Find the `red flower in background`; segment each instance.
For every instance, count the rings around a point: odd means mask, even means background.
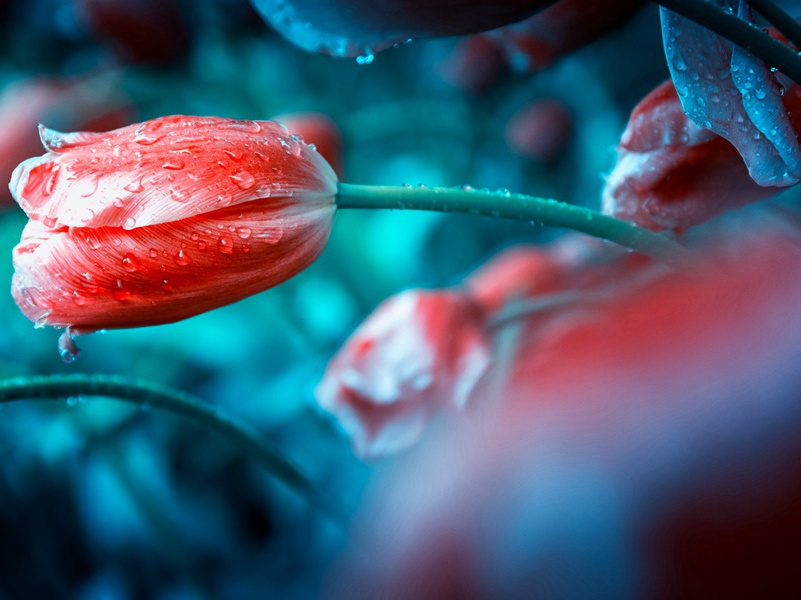
[[[607,180],[603,195],[603,212],[652,229],[684,229],[707,220],[729,209],[767,198],[780,192],[783,188],[759,186],[751,177],[745,163],[736,148],[727,140],[696,124],[684,112],[673,84],[670,79],[654,90],[635,107],[620,142],[617,161]],[[782,97],[794,123],[801,123],[801,86],[794,85]]]
[[[312,144],[333,169],[339,178],[343,178],[344,161],[343,156],[343,143],[342,134],[336,122],[324,114],[316,112],[297,112],[284,114],[274,117],[273,120],[284,124],[291,133],[300,137],[308,144]]]
[[[144,326],[179,320],[238,300],[282,282],[307,266],[319,255],[327,239],[334,212],[335,174],[317,152],[296,139],[280,124],[263,121],[237,121],[224,118],[170,116],[104,133],[59,133],[42,129],[42,140],[49,153],[20,164],[11,181],[12,193],[30,219],[13,254],[15,273],[11,290],[22,311],[36,323],[70,328],[77,334],[99,329]]]
[[[560,158],[571,141],[573,130],[573,118],[569,109],[559,100],[547,98],[534,101],[517,111],[506,124],[504,134],[506,142],[512,151],[519,155],[541,163],[552,162]]]
[[[750,229],[705,246],[705,259],[693,274],[671,272],[651,263],[635,273],[612,260],[595,268],[597,285],[616,291],[614,302],[588,300],[584,307],[567,306],[521,320],[512,362],[506,364],[504,394],[488,384],[501,366],[498,360],[471,397],[471,414],[431,432],[418,448],[388,463],[372,480],[365,504],[354,521],[369,524],[332,571],[331,597],[372,597],[387,589],[391,598],[473,597],[478,598],[618,598],[755,597],[795,598],[797,578],[801,463],[798,459],[801,379],[797,366],[801,335],[795,316],[801,297],[801,236],[785,224],[751,222]]]
[[[5,88],[0,96],[0,125],[4,134],[0,137],[0,180],[9,181],[14,168],[22,161],[41,150],[41,145],[37,131],[37,124],[43,123],[53,127],[66,127],[93,131],[113,129],[131,121],[131,107],[127,100],[96,80],[64,80],[33,78],[12,83]],[[11,203],[11,195],[3,191],[0,195],[0,205]]]
[[[419,439],[427,422],[441,409],[463,409],[474,388],[489,366],[489,351],[482,310],[459,291],[429,291],[411,290],[388,299],[360,326],[330,363],[315,393],[318,403],[326,410],[334,414],[351,439],[355,452],[364,459],[395,452],[408,447]]]
[[[180,58],[186,51],[188,44],[188,32],[182,17],[174,0],[75,0],[76,4],[96,36],[111,43],[125,59],[138,62],[168,62]]]
[[[493,40],[504,53],[508,63],[514,70],[532,73],[540,71],[550,66],[563,56],[577,50],[619,27],[643,4],[644,0],[561,0],[527,19],[482,35]]]

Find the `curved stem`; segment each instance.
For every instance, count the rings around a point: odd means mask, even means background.
[[[770,23],[794,45],[798,48],[801,48],[801,25],[791,16],[770,0],[750,0],[749,5]]]
[[[244,454],[329,515],[340,521],[345,513],[335,502],[316,487],[314,483],[276,449],[252,426],[202,402],[196,397],[147,382],[114,376],[77,374],[73,375],[41,376],[14,378],[0,381],[0,403],[24,400],[49,400],[82,396],[106,397],[134,403],[140,406],[157,408],[191,420],[205,429],[215,432]]]
[[[684,265],[691,257],[690,251],[660,234],[649,231],[632,224],[604,215],[599,212],[553,200],[500,191],[496,192],[477,190],[470,188],[371,186],[340,183],[336,202],[339,208],[378,209],[404,209],[462,213],[514,219],[580,231],[642,253],[674,266]]]
[[[599,294],[589,294],[576,290],[563,291],[529,299],[514,301],[490,317],[488,327],[493,330],[505,327],[513,323],[544,313],[551,309],[558,308],[568,305],[579,304],[605,298]]]
[[[705,0],[652,0],[653,2],[689,19],[733,42],[782,72],[801,85],[801,57],[790,48],[751,24]]]

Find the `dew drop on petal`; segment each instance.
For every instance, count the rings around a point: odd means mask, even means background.
[[[69,364],[75,361],[80,354],[80,350],[71,336],[68,330],[64,330],[60,336],[58,342],[58,351],[64,363]]]
[[[245,154],[241,150],[237,149],[228,149],[223,152],[229,156],[232,160],[236,162],[240,162]]]
[[[233,242],[231,238],[226,236],[222,236],[219,240],[217,245],[220,252],[224,254],[233,254]]]
[[[142,182],[142,178],[141,177],[125,185],[123,189],[129,192],[134,193],[139,193],[144,190],[144,186]]]
[[[183,161],[173,158],[170,159],[162,165],[162,169],[173,170],[180,170],[184,168],[185,164]]]
[[[77,291],[74,291],[72,295],[72,299],[74,304],[77,306],[84,306],[86,302],[86,298],[81,294]]]
[[[124,230],[130,230],[135,228],[136,226],[136,219],[132,217],[128,217],[124,222],[122,226]]]
[[[264,230],[258,237],[266,243],[272,245],[278,244],[283,237],[284,233],[284,229],[281,227],[272,227]]]
[[[163,279],[162,282],[162,288],[166,291],[173,291],[173,288],[171,284],[168,279]]]
[[[243,170],[240,170],[235,173],[229,176],[230,178],[240,189],[245,190],[252,188],[255,184],[255,179],[253,175],[247,171]]]
[[[179,266],[185,266],[189,265],[192,261],[190,257],[185,253],[182,248],[174,257],[174,262]]]
[[[140,262],[136,256],[129,252],[125,254],[121,262],[122,262],[123,267],[128,273],[136,272],[141,266]]]
[[[249,238],[250,237],[252,232],[250,228],[245,226],[241,226],[236,229],[237,234],[240,238],[245,239]]]

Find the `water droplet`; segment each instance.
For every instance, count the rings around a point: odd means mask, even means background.
[[[86,298],[77,291],[74,291],[72,297],[73,303],[77,306],[84,306],[86,302]]]
[[[140,177],[132,181],[125,185],[123,189],[129,192],[134,193],[139,193],[144,190],[144,186],[142,182],[142,177]]]
[[[189,265],[192,261],[190,257],[185,253],[182,248],[174,257],[174,262],[179,266],[185,266]]]
[[[247,171],[243,170],[240,170],[235,173],[229,176],[230,178],[240,189],[245,190],[249,189],[253,187],[255,183],[255,179],[253,175]]]
[[[141,267],[140,262],[135,255],[129,252],[125,254],[121,262],[125,270],[130,273],[135,272]]]
[[[168,279],[163,279],[162,282],[162,288],[166,291],[173,291],[173,288]]]
[[[87,235],[85,238],[85,240],[90,249],[94,250],[98,250],[101,246],[100,242],[95,238],[91,236]]]
[[[375,55],[371,50],[367,49],[364,54],[360,55],[356,57],[356,61],[359,65],[363,65],[370,64],[375,60]]]
[[[152,133],[145,131],[145,126],[143,125],[138,128],[135,134],[134,141],[139,144],[148,146],[154,144],[164,137],[161,135],[156,135]]]
[[[237,234],[240,238],[245,239],[249,238],[250,237],[252,232],[250,228],[245,226],[243,226],[236,229]]]
[[[172,199],[177,202],[184,202],[188,199],[188,195],[185,191],[178,189],[174,187],[170,187],[168,191],[171,198]]]
[[[86,198],[91,196],[97,191],[98,185],[98,178],[91,178],[86,180],[86,184],[80,193],[81,198]]]
[[[197,242],[197,248],[202,251],[203,249],[204,251],[207,247],[207,243],[205,241],[201,240]]]
[[[184,168],[185,164],[184,162],[180,160],[175,158],[171,158],[161,166],[163,169],[172,170],[176,170],[174,171],[180,170]]]
[[[86,222],[90,221],[95,217],[95,213],[92,209],[88,208],[86,208],[82,211],[81,216],[81,221]]]
[[[130,230],[135,228],[136,226],[136,219],[132,217],[128,217],[124,222],[122,226],[124,230]]]
[[[60,336],[58,342],[58,351],[64,363],[69,364],[75,361],[80,354],[80,350],[69,333],[69,330],[65,330]]]
[[[283,238],[284,232],[284,228],[277,226],[272,228],[268,228],[261,232],[258,237],[266,243],[271,245],[275,245]]]
[[[217,245],[220,252],[224,254],[233,254],[233,242],[231,238],[226,236],[222,236],[219,240]]]
[[[241,150],[237,149],[227,149],[223,152],[229,156],[232,160],[236,162],[240,162],[244,156],[244,154]]]

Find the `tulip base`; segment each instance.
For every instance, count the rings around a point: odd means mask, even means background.
[[[688,249],[662,235],[589,209],[554,200],[501,191],[480,190],[465,186],[458,188],[441,187],[373,186],[339,183],[336,201],[338,209],[395,209],[418,210],[460,213],[521,220],[536,224],[560,227],[578,231],[613,242],[631,250],[636,251],[673,266],[680,266],[687,263],[692,255]]]

